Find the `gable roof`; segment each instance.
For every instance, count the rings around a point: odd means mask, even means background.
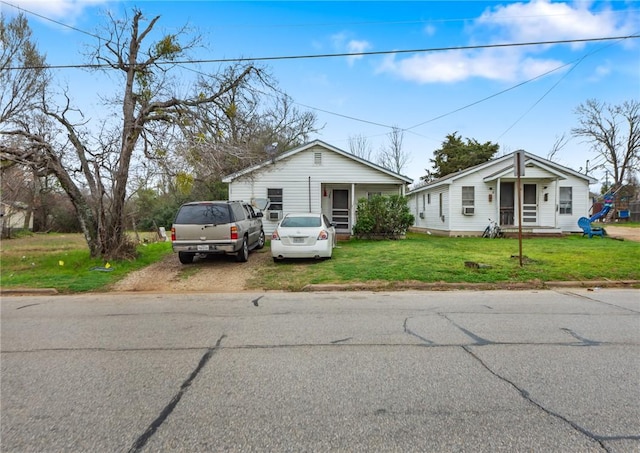
[[[275,158],[247,168],[226,176],[222,180],[222,182],[229,183],[238,178],[271,165],[276,162],[281,161],[302,152],[317,146],[321,147],[376,170],[403,181],[409,184],[414,180],[404,175],[399,174],[354,155],[350,153],[328,144],[320,140],[315,140],[285,152],[275,157]]]
[[[408,192],[410,194],[433,188],[442,185],[447,185],[452,184],[455,180],[491,166],[497,166],[496,171],[483,179],[486,182],[493,181],[501,177],[509,176],[513,175],[514,169],[514,156],[517,151],[511,153],[445,176],[419,186]],[[525,152],[525,166],[534,165],[562,179],[567,179],[564,175],[569,174],[587,181],[591,184],[599,182],[597,180],[587,175],[578,172],[569,168],[527,152]]]

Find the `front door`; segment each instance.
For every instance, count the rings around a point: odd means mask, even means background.
[[[506,226],[510,226],[514,225],[515,203],[515,193],[514,195],[515,185],[513,182],[500,182],[500,225]]]
[[[537,184],[523,184],[523,196],[522,217],[523,225],[535,225],[537,222]]]
[[[349,190],[345,189],[333,189],[332,194],[333,195],[332,200],[331,221],[335,224],[335,227],[338,232],[350,232],[349,215]]]

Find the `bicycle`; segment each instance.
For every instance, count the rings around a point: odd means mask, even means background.
[[[489,218],[489,224],[484,231],[482,235],[483,238],[491,238],[491,239],[504,237],[504,234],[501,229],[497,222]]]

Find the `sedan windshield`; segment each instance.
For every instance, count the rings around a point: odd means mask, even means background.
[[[310,217],[306,216],[304,217],[287,217],[282,221],[281,226],[285,228],[316,227],[321,227],[321,221],[319,217]]]

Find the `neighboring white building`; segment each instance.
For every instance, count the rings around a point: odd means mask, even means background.
[[[409,206],[415,217],[414,230],[450,236],[470,236],[481,235],[491,219],[497,221],[503,229],[518,228],[519,211],[518,204],[517,177],[515,171],[515,152],[510,154],[441,178],[413,189],[408,194]],[[521,174],[522,231],[528,234],[557,234],[583,231],[577,224],[579,217],[588,216],[590,211],[589,185],[598,182],[593,178],[532,154],[523,152],[521,156],[524,162],[524,175]]]
[[[31,231],[33,230],[33,216],[29,211],[27,204],[19,202],[10,203],[0,202],[0,231],[4,231],[6,229],[27,229]]]
[[[357,200],[376,194],[389,195],[393,194],[404,195],[406,186],[411,183],[413,179],[395,173],[321,141],[316,140],[286,152],[269,161],[243,170],[223,178],[223,182],[229,183],[229,199],[251,201],[268,198],[270,202],[263,219],[265,233],[270,236],[281,217],[290,212],[316,212],[325,214],[336,226],[337,234],[351,234],[356,217]]]

